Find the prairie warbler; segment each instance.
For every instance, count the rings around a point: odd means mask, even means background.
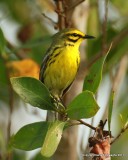
[[[65,29],[57,33],[53,36],[53,41],[51,45],[48,50],[47,49],[46,55],[41,66],[39,78],[46,86],[49,90],[52,95],[56,100],[60,100],[61,98],[67,91],[71,85],[75,78],[79,67],[80,59],[79,51],[79,47],[82,41],[83,40],[87,38],[95,38],[92,36],[86,35],[80,31],[76,29],[72,28],[68,28],[70,29]]]

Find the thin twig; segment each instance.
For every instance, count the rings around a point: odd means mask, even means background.
[[[65,10],[61,13],[64,14],[64,19],[65,27],[68,28],[69,26],[69,22],[67,20],[68,11],[67,8],[68,8],[67,1],[65,0],[63,2],[63,10]]]
[[[54,25],[56,26],[58,24],[54,21],[52,20],[54,19],[52,19],[43,13],[41,14],[47,19]]]
[[[55,12],[59,15],[65,18],[66,17],[64,13],[65,12],[60,12],[60,11],[56,9]]]
[[[118,139],[119,139],[122,134],[128,129],[128,124],[124,129],[123,127],[121,131],[116,138],[110,143],[111,145]]]
[[[127,57],[128,57],[126,54],[125,57],[124,55],[120,61],[119,66],[119,67],[112,79],[112,86],[110,91],[108,92],[110,92],[109,95],[108,101],[105,108],[106,108],[103,116],[103,119],[106,119],[108,116],[108,103],[110,98],[110,94],[112,90],[116,93],[118,92],[118,89],[122,80],[124,77],[124,76],[126,73],[127,68],[128,64]]]
[[[103,124],[103,129],[105,125],[106,125],[107,121],[107,120],[106,118]]]
[[[78,121],[82,124],[89,127],[90,128],[94,130],[96,130],[96,127],[94,127],[91,125],[87,123],[82,120],[76,120]]]
[[[61,30],[65,28],[65,23],[64,23],[65,21],[64,17],[65,15],[63,13],[63,5],[62,0],[58,0],[56,3],[57,8],[56,12],[58,13],[58,24],[59,30]]]
[[[87,123],[82,120],[77,120],[78,122],[79,123],[75,122],[77,123],[72,123],[71,122],[70,127],[76,125],[84,125],[94,130],[96,130],[96,128],[91,125]]]
[[[14,108],[13,103],[13,90],[10,82],[10,78],[8,69],[6,68],[6,75],[8,83],[8,87],[9,97],[9,109],[10,109],[8,121],[7,132],[7,142],[9,142],[11,134],[11,118],[13,110],[13,106]],[[11,159],[11,155],[12,154],[8,153],[6,159],[7,160],[11,160],[12,158]],[[5,66],[6,66],[6,61],[1,55],[2,60],[3,59]]]
[[[71,6],[67,8],[67,11],[71,10],[72,9],[73,9],[79,5],[86,0],[81,0]],[[65,11],[61,12],[64,13],[65,13]]]

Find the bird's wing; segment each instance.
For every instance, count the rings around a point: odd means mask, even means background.
[[[48,65],[47,61],[48,63],[49,57],[52,55],[48,52],[50,51],[50,47],[47,51],[45,56],[43,60],[40,68],[39,79],[41,82],[44,82],[44,74],[46,67],[47,69],[47,63]]]
[[[63,47],[62,47],[58,45],[59,46],[55,46],[53,49],[52,46],[47,50],[46,55],[43,60],[40,70],[39,79],[40,81],[44,82],[44,74],[45,70],[47,67],[49,60],[52,60],[49,58],[53,56],[53,53],[57,53],[55,54],[55,58],[58,54],[58,52],[59,54],[62,49],[63,51]]]

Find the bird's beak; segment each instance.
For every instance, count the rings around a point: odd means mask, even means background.
[[[82,38],[87,39],[91,39],[96,38],[94,36],[86,35]]]

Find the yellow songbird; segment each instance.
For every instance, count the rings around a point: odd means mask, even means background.
[[[62,96],[66,93],[69,88],[74,80],[78,71],[80,60],[79,47],[82,41],[87,38],[95,38],[92,36],[87,35],[76,29],[72,28],[67,28],[69,29],[65,29],[57,33],[53,36],[53,41],[49,49],[47,50],[46,55],[43,61],[41,66],[39,78],[45,85],[49,90],[52,95],[56,100],[60,100]]]

